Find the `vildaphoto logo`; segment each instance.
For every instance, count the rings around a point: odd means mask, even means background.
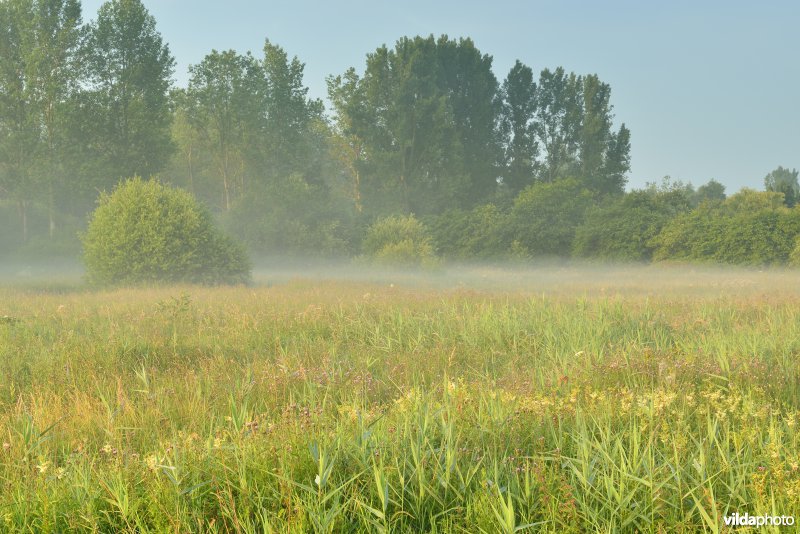
[[[754,526],[758,527],[765,526],[791,526],[795,524],[795,520],[793,516],[775,516],[742,514],[736,512],[725,517],[724,522],[726,526]]]

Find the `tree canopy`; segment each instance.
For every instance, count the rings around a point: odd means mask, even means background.
[[[77,240],[96,201],[127,177],[157,175],[162,182],[187,190],[230,232],[239,235],[254,254],[357,255],[380,228],[424,228],[425,256],[436,252],[450,259],[535,258],[554,256],[636,261],[705,260],[739,263],[778,263],[788,261],[795,237],[794,208],[800,195],[797,169],[778,167],[764,177],[765,192],[743,191],[728,197],[722,182],[711,179],[696,189],[690,183],[669,178],[626,193],[631,164],[631,131],[615,117],[611,86],[594,73],[574,73],[556,65],[536,71],[518,59],[502,78],[494,72],[493,58],[468,37],[407,36],[367,53],[364,63],[327,78],[329,109],[309,92],[303,61],[267,38],[259,51],[212,50],[191,67],[184,87],[174,85],[175,59],[142,0],[107,0],[86,24],[79,0],[7,0],[0,2],[0,221],[0,244],[7,250],[76,250]]]

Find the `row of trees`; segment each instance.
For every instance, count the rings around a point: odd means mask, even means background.
[[[268,40],[258,54],[214,50],[190,69],[186,87],[173,86],[175,61],[141,0],[108,0],[90,23],[84,23],[79,0],[5,0],[0,3],[0,218],[0,242],[29,249],[38,243],[48,249],[77,246],[76,236],[101,191],[110,191],[123,177],[155,175],[192,193],[212,209],[232,233],[240,236],[255,253],[359,254],[371,223],[414,213],[435,236],[436,250],[449,257],[487,257],[497,255],[583,255],[645,260],[655,256],[653,240],[665,225],[707,199],[722,200],[725,188],[713,181],[695,191],[682,184],[654,186],[647,191],[624,193],[630,162],[630,131],[623,125],[615,126],[609,86],[596,76],[546,69],[536,77],[531,68],[518,61],[501,81],[493,74],[491,56],[482,53],[470,39],[424,37],[404,38],[368,54],[363,69],[352,68],[327,80],[330,109],[308,95],[302,63]],[[766,189],[782,193],[788,207],[797,200],[797,173],[779,168],[767,178]]]
[[[621,194],[629,164],[629,131],[623,126],[613,132],[610,88],[594,75],[579,76],[560,69],[543,71],[537,81],[530,68],[518,62],[501,84],[492,71],[492,58],[480,52],[470,39],[402,38],[390,49],[384,45],[368,55],[363,73],[354,69],[328,79],[331,115],[327,117],[321,101],[309,98],[303,79],[303,64],[267,40],[261,55],[214,50],[190,69],[187,87],[173,87],[174,59],[141,0],[110,0],[101,6],[94,21],[84,24],[79,0],[6,0],[0,4],[0,196],[16,207],[19,240],[26,243],[32,235],[57,240],[79,227],[100,192],[109,190],[124,177],[156,175],[186,188],[217,211],[254,246],[262,249],[289,248],[337,249],[371,219],[395,213],[439,214],[453,208],[467,209],[503,197],[510,200],[527,185],[573,175],[598,194]]]
[[[594,192],[613,195],[623,191],[629,166],[630,134],[623,124],[617,132],[612,131],[610,88],[595,75],[579,76],[561,69],[542,71],[537,84],[531,69],[518,61],[500,85],[491,70],[492,57],[482,54],[470,39],[451,40],[444,36],[438,38],[401,38],[392,50],[384,46],[369,55],[363,75],[352,69],[327,81],[334,110],[334,137],[347,170],[357,209],[375,213],[406,211],[429,215],[453,207],[468,208],[504,193],[511,198],[532,183],[553,181],[564,176],[578,177]]]

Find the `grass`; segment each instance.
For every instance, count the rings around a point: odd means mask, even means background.
[[[18,532],[100,531],[113,532],[725,532],[723,517],[732,513],[800,516],[800,293],[800,275],[790,272],[716,272],[649,269],[621,273],[572,271],[528,273],[512,282],[508,272],[473,273],[464,287],[441,276],[432,283],[297,280],[250,288],[175,287],[91,292],[61,284],[54,290],[33,285],[0,289],[0,530]]]

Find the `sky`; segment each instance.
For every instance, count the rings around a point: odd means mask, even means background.
[[[631,167],[629,189],[667,176],[699,186],[713,178],[725,185],[730,194],[744,187],[763,189],[763,177],[778,166],[800,168],[800,60],[798,39],[800,1],[686,1],[609,0],[603,1],[551,0],[520,1],[422,0],[261,1],[249,0],[143,0],[177,61],[176,84],[186,85],[188,65],[199,63],[211,49],[260,52],[266,38],[305,63],[305,82],[314,98],[326,98],[325,77],[342,73],[351,66],[363,72],[366,54],[384,44],[391,47],[399,37],[430,34],[472,38],[479,50],[492,56],[494,73],[501,82],[517,58],[537,72],[560,66],[580,74],[594,73],[611,86],[616,125],[624,122],[631,131]],[[102,0],[83,0],[85,20],[93,19]]]

